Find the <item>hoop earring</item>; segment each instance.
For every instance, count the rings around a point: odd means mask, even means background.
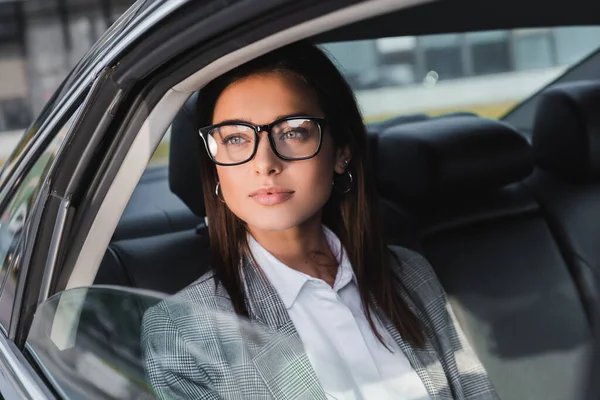
[[[353,185],[353,177],[349,170],[346,173],[349,179],[349,181],[344,190],[340,190],[340,189],[336,184],[336,180],[335,178],[332,182],[332,186],[342,194],[346,194],[347,193],[352,189]]]
[[[223,199],[219,194],[220,182],[217,182],[217,184],[215,190],[215,194],[218,199],[223,203],[225,203],[224,197]]]

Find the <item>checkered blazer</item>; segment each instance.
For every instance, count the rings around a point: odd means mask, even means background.
[[[228,295],[222,285],[215,285],[214,275],[210,272],[180,292],[149,309],[144,316],[142,331],[142,351],[148,379],[157,396],[162,399],[325,399],[326,395],[303,349],[302,343],[284,305],[273,288],[249,259],[242,267],[249,317],[249,321],[236,315]],[[384,324],[400,347],[423,382],[432,400],[458,399],[475,400],[499,399],[485,371],[466,340],[450,307],[447,297],[428,262],[420,255],[399,247],[390,247],[393,272],[396,278],[396,289],[425,326],[426,344],[422,349],[413,348],[400,335],[394,326],[382,316]]]

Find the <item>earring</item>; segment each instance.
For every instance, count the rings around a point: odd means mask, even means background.
[[[344,194],[348,193],[352,188],[353,184],[353,177],[349,170],[348,172],[347,170],[346,174],[348,178],[348,181],[345,188],[344,189],[340,189],[336,184],[336,180],[335,178],[332,182],[332,186],[341,193]]]
[[[220,182],[217,182],[217,184],[215,190],[215,194],[218,199],[223,203],[225,203],[224,198],[222,198],[219,194]]]

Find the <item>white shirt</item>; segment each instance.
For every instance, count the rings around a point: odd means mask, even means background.
[[[277,259],[248,234],[248,241],[254,258],[282,300],[304,346],[305,351],[320,382],[329,399],[383,400],[388,399],[415,400],[430,399],[421,380],[389,333],[377,318],[374,323],[392,353],[375,336],[364,314],[354,272],[337,236],[327,228],[323,227],[330,249],[340,262],[333,288],[323,281],[288,267]]]

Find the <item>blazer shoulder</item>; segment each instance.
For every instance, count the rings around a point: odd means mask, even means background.
[[[417,293],[418,295],[433,296],[438,296],[443,294],[443,290],[436,274],[430,263],[424,256],[417,252],[398,246],[392,245],[388,247],[391,254],[391,267],[395,276],[399,279],[408,291]]]
[[[209,271],[201,277],[180,291],[156,304],[147,311],[146,314],[154,314],[160,310],[159,314],[176,315],[180,316],[187,313],[185,310],[196,312],[203,310],[210,311],[235,311],[225,287],[217,282],[213,271]]]
[[[419,258],[424,258],[420,253],[398,245],[388,245],[388,250],[401,262],[409,262],[414,259]]]
[[[223,285],[219,284],[217,279],[213,270],[210,270],[198,279],[190,284],[186,287],[172,296],[172,300],[187,300],[204,302],[208,300],[212,300],[216,297],[225,297],[229,299],[229,295]]]
[[[396,245],[389,245],[388,247],[391,257],[391,264],[395,272],[406,273],[414,273],[429,274],[433,273],[433,269],[427,259],[421,254],[415,251]]]

